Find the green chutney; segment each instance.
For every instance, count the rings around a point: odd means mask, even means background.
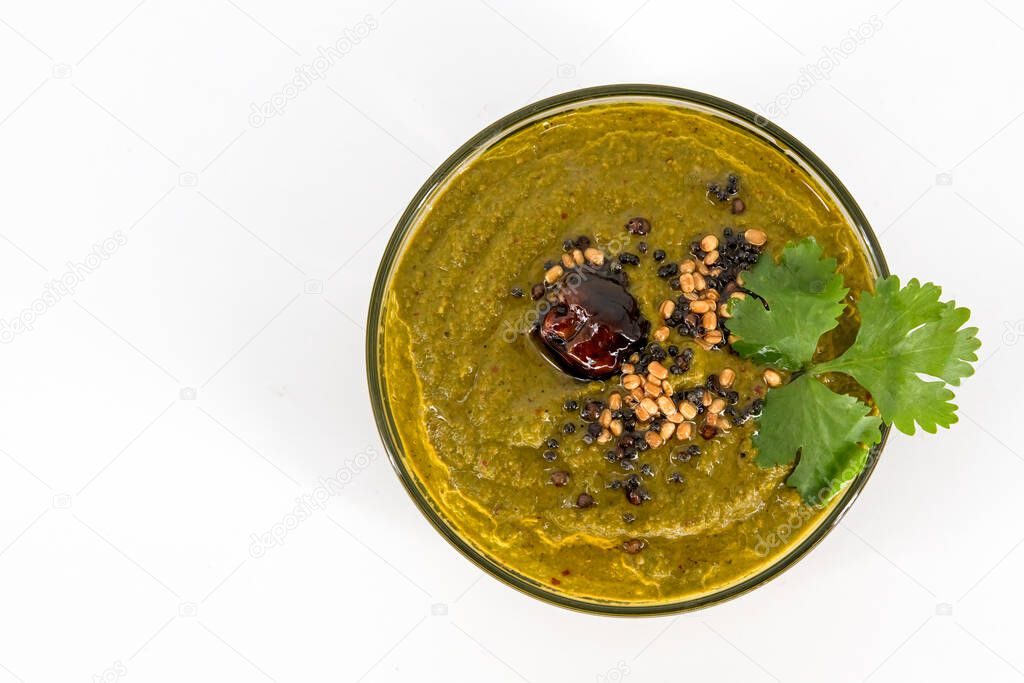
[[[536,319],[538,303],[529,297],[530,285],[541,281],[546,261],[559,259],[565,239],[587,234],[598,246],[638,253],[640,240],[667,253],[666,263],[687,258],[690,243],[708,233],[756,228],[769,235],[764,259],[776,256],[785,244],[811,235],[837,263],[849,289],[871,290],[874,277],[860,239],[828,192],[795,161],[742,127],[718,116],[666,104],[622,103],[587,106],[532,123],[484,151],[459,171],[422,211],[395,269],[384,301],[382,374],[407,465],[430,503],[464,540],[496,563],[552,591],[588,601],[638,605],[693,599],[732,586],[768,567],[814,529],[828,510],[809,509],[784,482],[792,467],[760,468],[754,461],[755,419],[701,445],[702,453],[684,464],[670,462],[672,446],[646,455],[654,474],[643,482],[652,499],[635,506],[608,485],[624,473],[604,457],[607,447],[561,431],[564,423],[579,417],[563,410],[565,402],[606,395],[618,381],[584,383],[554,369],[525,332]],[[668,343],[695,351],[689,371],[669,379],[678,388],[695,386],[727,366],[736,372],[735,388],[745,397],[752,396],[764,370],[724,349],[708,351],[673,331]],[[657,327],[659,303],[672,294],[648,252],[640,266],[628,269],[632,291],[647,318]],[[729,175],[739,176],[744,209],[739,215],[707,195],[706,186]],[[819,348],[820,357],[834,356],[851,342],[858,322],[850,311]],[[647,236],[630,235],[622,226],[634,216],[645,216],[653,227]],[[560,440],[553,463],[541,457],[551,436]],[[555,470],[570,472],[569,485],[554,487],[549,476]],[[646,543],[641,553],[623,552],[623,542],[638,537]],[[581,491],[592,495],[596,505],[582,510],[574,504]],[[526,289],[524,298],[509,295],[516,286]]]

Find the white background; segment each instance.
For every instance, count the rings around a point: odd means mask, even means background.
[[[198,0],[74,2],[0,2],[0,317],[9,324],[35,305],[31,328],[5,333],[0,364],[0,681],[617,681],[621,680],[824,681],[1021,680],[1024,452],[1020,412],[1024,308],[1019,293],[1024,231],[1019,204],[1024,123],[1024,8],[1014,2],[781,2],[486,2]],[[848,185],[874,225],[895,273],[934,280],[973,311],[984,342],[977,374],[959,392],[962,422],[940,436],[894,437],[865,493],[839,529],[784,577],[730,604],[675,618],[620,620],[569,613],[519,594],[482,574],[443,542],[414,509],[383,456],[366,398],[363,356],[365,315],[372,276],[398,213],[433,168],[468,137],[503,114],[550,93],[610,82],[656,82],[704,90],[752,108],[782,105],[775,119],[818,153]],[[250,107],[272,99],[323,46],[362,33],[324,75],[255,127]],[[348,483],[325,506],[254,558],[251,538],[281,527],[296,501],[333,475]],[[125,242],[90,271],[75,267],[118,230]],[[875,15],[883,27],[858,45],[844,38]],[[800,75],[827,53],[833,55],[830,78]],[[42,300],[48,281],[73,280],[74,292]]]

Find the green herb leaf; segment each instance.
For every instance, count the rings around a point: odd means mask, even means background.
[[[947,387],[974,373],[970,363],[977,360],[977,328],[964,328],[970,311],[939,300],[941,288],[912,279],[903,289],[896,277],[878,279],[875,291],[862,293],[859,303],[861,325],[853,345],[838,358],[808,367],[821,335],[836,326],[846,291],[833,259],[822,259],[821,249],[810,239],[785,247],[778,264],[764,258],[746,277],[747,287],[767,301],[768,311],[760,302],[749,298],[731,303],[729,329],[740,338],[732,347],[741,355],[761,363],[804,373],[785,387],[770,390],[754,443],[758,450],[757,462],[763,466],[789,464],[799,451],[800,459],[786,483],[797,488],[809,504],[823,504],[864,467],[869,446],[879,442],[879,426],[883,421],[911,435],[919,424],[928,433],[957,422],[952,391]],[[880,416],[871,416],[869,406],[853,397],[834,393],[815,378],[826,373],[846,373],[869,392]]]
[[[908,435],[915,433],[915,421],[926,432],[935,433],[937,426],[948,427],[957,421],[956,406],[950,402],[954,395],[945,384],[957,386],[962,378],[974,373],[969,361],[975,361],[980,342],[976,337],[977,328],[962,328],[969,318],[969,311],[950,302],[940,302],[941,287],[912,279],[901,290],[898,278],[890,277],[878,280],[875,293],[864,292],[860,300],[861,328],[853,345],[839,358],[812,368],[812,373],[841,372],[851,375],[870,392],[884,420]],[[937,382],[920,379],[919,374],[935,377]]]
[[[799,461],[786,483],[797,489],[807,504],[822,505],[838,492],[843,484],[857,475],[864,468],[869,448],[880,440],[881,418],[869,414],[869,407],[853,397],[835,393],[811,376],[803,375],[784,386],[768,392],[758,434],[754,438],[754,445],[758,450],[757,463],[763,467],[790,464],[799,451]]]
[[[763,258],[744,277],[745,287],[767,301],[768,309],[758,300],[750,297],[730,302],[729,330],[739,338],[732,346],[739,354],[756,361],[789,370],[797,370],[811,360],[821,335],[835,327],[844,307],[842,302],[847,292],[842,279],[836,272],[836,259],[823,259],[821,249],[812,237],[798,243],[787,245],[777,265],[771,258]]]

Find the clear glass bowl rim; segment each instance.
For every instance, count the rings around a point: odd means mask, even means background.
[[[672,602],[638,604],[607,602],[574,597],[551,590],[480,553],[447,524],[426,497],[406,463],[387,399],[382,366],[381,347],[384,303],[391,276],[425,201],[476,155],[533,121],[562,109],[598,104],[603,100],[662,99],[710,111],[745,124],[765,140],[812,172],[832,193],[861,237],[869,261],[880,277],[890,273],[877,238],[856,201],[835,174],[817,156],[792,135],[755,112],[718,97],[687,89],[653,84],[614,84],[573,90],[534,102],[501,118],[468,140],[435,170],[416,193],[400,217],[382,257],[371,294],[368,316],[366,343],[367,379],[375,422],[393,468],[410,497],[434,528],[453,546],[478,567],[513,588],[551,604],[583,612],[616,616],[651,616],[679,613],[707,607],[739,596],[775,578],[806,555],[841,521],[871,476],[887,440],[890,428],[884,424],[881,442],[871,449],[865,469],[846,487],[839,502],[803,540],[759,572],[735,584],[696,598]]]

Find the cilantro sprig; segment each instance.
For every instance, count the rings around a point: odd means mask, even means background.
[[[940,302],[941,287],[912,279],[901,290],[898,277],[879,279],[874,293],[864,293],[859,303],[861,327],[854,344],[840,357],[815,366],[815,372],[841,372],[852,376],[870,392],[884,420],[906,434],[914,434],[916,421],[926,432],[935,433],[937,426],[948,427],[957,421],[955,405],[950,402],[954,395],[947,385],[958,386],[961,379],[974,373],[969,361],[977,360],[975,352],[980,346],[976,328],[963,328],[971,313],[965,308],[957,308],[954,302]],[[934,382],[920,379],[921,373],[938,379]]]
[[[771,304],[768,308],[756,299],[739,300],[731,305],[732,318],[728,328],[739,338],[732,347],[743,356],[764,364],[787,370],[799,370],[811,360],[821,336],[838,325],[837,319],[844,309],[842,302],[848,291],[836,269],[836,259],[822,259],[822,250],[812,238],[784,249],[778,265],[765,258],[745,276],[745,286]]]
[[[844,483],[858,474],[865,466],[869,446],[877,444],[881,437],[881,418],[870,414],[870,407],[854,397],[836,393],[811,376],[804,374],[787,384],[769,391],[755,441],[758,450],[757,463],[763,466],[790,464],[798,451],[801,456],[787,483],[797,489],[806,502],[820,505],[830,499]]]
[[[797,489],[808,504],[823,505],[864,468],[869,447],[879,442],[882,421],[912,435],[918,425],[930,434],[957,421],[951,386],[974,373],[970,362],[977,360],[977,327],[964,328],[970,311],[940,300],[941,287],[911,279],[902,289],[896,276],[878,279],[874,292],[862,292],[859,301],[860,327],[853,345],[837,358],[813,362],[820,336],[837,326],[848,292],[832,258],[822,258],[822,250],[811,237],[785,247],[778,263],[765,257],[745,276],[746,287],[760,298],[734,299],[730,305],[730,329],[737,337],[732,347],[742,356],[795,373],[791,382],[768,392],[758,432],[754,438],[758,464],[765,467],[787,464],[800,457],[787,483]],[[856,380],[870,394],[877,411],[856,397],[834,392],[819,379],[829,373],[842,373]]]

